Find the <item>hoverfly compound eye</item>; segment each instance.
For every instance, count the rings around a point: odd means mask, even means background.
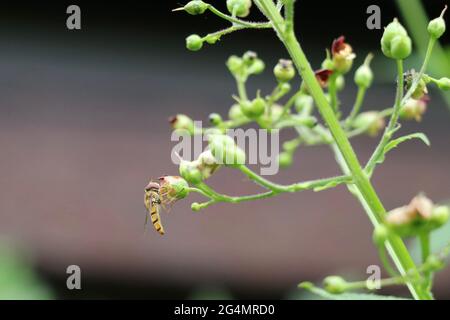
[[[157,190],[161,187],[160,186],[157,182],[152,181],[151,180],[145,188],[145,191]]]

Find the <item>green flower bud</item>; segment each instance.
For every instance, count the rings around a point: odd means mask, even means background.
[[[450,78],[444,77],[442,78],[440,78],[436,83],[441,90],[445,90],[446,91],[450,90]]]
[[[385,55],[390,58],[397,59],[403,59],[410,54],[411,50],[411,41],[408,36],[406,29],[399,23],[397,19],[394,19],[385,29],[381,40],[381,44],[382,50]],[[393,45],[395,48],[395,54],[393,51]]]
[[[250,118],[257,118],[261,116],[265,111],[266,107],[266,101],[262,98],[258,96],[258,97],[251,101],[250,105],[249,103],[250,108],[245,110],[243,108],[242,110],[244,114],[245,115]]]
[[[366,59],[364,63],[356,70],[354,78],[355,84],[362,88],[366,88],[366,89],[370,87],[373,81],[373,73],[370,67],[370,62],[373,56],[369,54]]]
[[[278,155],[278,161],[280,168],[286,168],[291,166],[293,161],[293,158],[291,153],[287,152],[283,152]]]
[[[195,202],[191,204],[191,210],[195,212],[200,211],[202,207],[201,204],[197,203],[199,202]]]
[[[245,52],[242,58],[242,59],[244,63],[247,67],[251,66],[257,58],[257,54],[255,52],[251,51],[246,51],[248,52]]]
[[[278,63],[274,68],[274,74],[276,78],[279,82],[286,82],[291,80],[295,75],[296,74],[295,69],[291,60],[281,59],[280,59]]]
[[[234,104],[229,110],[228,117],[232,120],[237,121],[246,119],[246,116],[242,113],[241,108],[242,107],[238,104]]]
[[[234,140],[230,137],[226,135],[210,135],[208,139],[209,139],[209,146],[212,153],[219,164],[223,164],[227,166],[236,166],[240,165],[245,164],[246,158],[245,152],[235,144]]]
[[[194,185],[202,181],[203,180],[202,175],[198,167],[198,162],[194,161],[188,161],[182,160],[179,166],[179,171],[181,176],[189,183]]]
[[[392,58],[404,60],[405,59],[411,54],[412,50],[412,43],[411,39],[407,36],[397,36],[392,39],[391,44],[391,52]]]
[[[353,125],[356,128],[363,129],[365,128],[368,135],[373,137],[377,135],[385,126],[385,122],[384,118],[380,116],[378,112],[374,111],[364,112],[359,114],[354,120]]]
[[[295,108],[298,113],[302,113],[304,112],[308,114],[311,112],[314,105],[314,100],[310,95],[304,94],[300,94],[302,95],[298,96],[295,102]]]
[[[345,85],[345,79],[343,75],[339,75],[339,77],[338,75],[335,81],[336,89],[338,91],[342,91],[344,89]]]
[[[449,207],[445,206],[438,206],[434,208],[430,219],[432,220],[436,228],[438,228],[442,226],[448,222],[450,214],[449,209]]]
[[[251,66],[247,69],[250,75],[251,74],[256,74],[254,75],[260,74],[264,71],[265,67],[265,63],[260,59],[256,59]]]
[[[232,14],[234,14],[239,17],[245,17],[250,13],[250,9],[252,4],[252,0],[227,0],[227,7],[228,11]]]
[[[203,44],[203,40],[200,36],[196,34],[192,34],[186,38],[186,46],[188,50],[194,51],[198,51],[202,48]]]
[[[213,113],[209,115],[209,120],[212,125],[216,126],[220,125],[223,121],[221,116],[217,113]]]
[[[208,8],[208,4],[207,4],[200,0],[193,0],[188,3],[183,7],[185,11],[192,15],[199,15],[204,13]]]
[[[236,75],[240,73],[242,69],[243,65],[243,60],[237,56],[235,55],[233,55],[229,57],[226,63],[227,66],[230,71],[233,75]]]
[[[186,131],[190,134],[194,134],[195,129],[193,120],[187,116],[183,114],[179,114],[177,115],[169,118],[169,122],[171,125],[173,129],[180,131]]]
[[[348,287],[348,283],[342,277],[338,276],[327,276],[323,281],[323,285],[325,290],[330,293],[333,294],[340,294],[346,291]]]
[[[440,17],[434,19],[429,22],[427,30],[431,38],[438,39],[445,33],[446,29],[446,24],[444,18],[443,20],[443,16],[446,10],[447,10],[447,6],[445,6],[445,7],[440,16]]]
[[[373,242],[378,246],[382,246],[389,237],[390,233],[389,229],[384,225],[379,224],[374,230],[373,235]]]
[[[168,201],[170,200],[174,201],[182,199],[186,197],[189,193],[189,186],[187,181],[181,177],[177,176],[164,176],[159,178],[160,190],[160,194],[162,194],[166,197]]]

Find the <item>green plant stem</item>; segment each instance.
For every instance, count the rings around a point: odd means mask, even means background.
[[[353,149],[333,110],[329,104],[299,43],[296,38],[294,32],[283,33],[284,29],[284,21],[271,0],[254,0],[256,4],[264,14],[268,17],[281,40],[284,44],[313,97],[319,110],[331,133],[336,143],[339,155],[341,155],[352,177],[357,191],[367,207],[369,216],[375,226],[381,223],[384,219],[386,212],[367,175],[363,170]],[[418,277],[417,268],[401,238],[394,237],[388,241],[388,249],[397,267],[402,275],[409,270],[413,270]],[[408,282],[408,286],[414,298],[419,299],[430,299],[432,298],[428,292],[414,282]]]
[[[402,60],[397,60],[397,85],[396,96],[392,114],[388,125],[385,130],[383,135],[378,145],[373,154],[369,160],[366,168],[366,172],[371,175],[376,165],[378,160],[382,157],[384,153],[384,149],[387,144],[391,139],[393,134],[395,131],[402,105],[402,101],[404,89],[403,63]]]
[[[211,12],[219,17],[232,23],[236,25],[241,26],[248,28],[270,28],[272,27],[270,22],[251,22],[245,21],[235,17],[225,14],[210,4],[209,3],[208,8]]]
[[[425,263],[431,252],[430,235],[429,231],[421,234],[420,233],[419,237],[421,248],[422,259],[422,263]],[[425,285],[426,289],[431,287],[432,279],[432,272],[428,271],[427,271],[425,272],[424,273],[425,281]]]
[[[337,91],[336,82],[338,75],[337,73],[333,73],[330,77],[328,83],[328,89],[330,97],[330,104],[333,110],[337,113],[338,109],[338,102]]]

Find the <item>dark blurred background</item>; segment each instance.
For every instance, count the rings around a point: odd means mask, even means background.
[[[148,180],[166,174],[177,174],[178,168],[170,162],[171,141],[167,117],[182,112],[200,120],[206,120],[209,113],[218,112],[225,116],[233,101],[234,83],[224,64],[230,54],[240,54],[250,49],[256,51],[268,66],[263,76],[252,77],[250,88],[270,91],[274,84],[271,69],[278,59],[288,56],[272,31],[244,31],[225,37],[216,45],[207,45],[198,53],[186,51],[184,38],[191,33],[207,34],[228,25],[212,14],[193,17],[182,12],[171,13],[171,9],[181,6],[188,1],[57,1],[3,1],[0,6],[0,240],[6,253],[0,263],[7,260],[9,287],[0,281],[0,298],[28,297],[22,292],[37,287],[35,298],[181,298],[204,297],[239,298],[302,298],[295,288],[298,282],[306,280],[318,281],[328,274],[341,273],[364,279],[367,266],[380,263],[371,240],[371,224],[357,201],[342,187],[320,193],[306,192],[237,205],[219,204],[195,214],[190,209],[190,203],[202,199],[196,195],[174,205],[170,213],[162,213],[166,234],[163,238],[151,229],[143,233],[144,215],[143,190]],[[394,1],[306,1],[297,2],[297,33],[313,65],[318,67],[333,39],[344,33],[357,53],[356,65],[360,64],[369,50],[375,53],[374,67],[377,83],[367,96],[366,110],[390,107],[394,97],[394,64],[383,57],[379,49],[380,30],[371,31],[366,28],[366,9],[371,3],[380,5],[383,26],[399,15]],[[450,112],[437,91],[431,90],[432,101],[422,124],[406,124],[404,132],[422,130],[431,138],[430,149],[417,142],[406,143],[390,154],[385,164],[376,171],[374,184],[387,209],[401,206],[421,190],[437,202],[450,199]],[[299,149],[294,166],[272,179],[283,183],[328,176],[339,172],[328,147]],[[259,190],[235,171],[223,169],[209,181],[217,190],[231,194],[246,194]],[[82,31],[69,31],[66,27],[66,7],[78,3],[82,12]],[[82,273],[82,291],[66,289],[66,267],[73,264],[80,266]],[[362,137],[353,141],[361,161],[366,161],[378,140]],[[450,276],[444,272],[436,278],[437,298],[450,298]],[[350,73],[342,99],[345,110],[349,109],[356,91]],[[446,1],[425,1],[429,15],[438,16]],[[13,277],[27,278],[18,289]],[[226,1],[213,1],[221,9]],[[256,14],[252,18],[259,21],[264,18]],[[410,60],[418,68],[418,59]],[[405,290],[388,292],[404,294]],[[288,132],[282,138],[294,136]]]

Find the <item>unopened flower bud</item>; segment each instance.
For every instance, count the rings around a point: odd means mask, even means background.
[[[208,137],[209,141],[209,146],[212,153],[219,164],[223,164],[229,166],[236,166],[240,165],[245,164],[246,158],[245,152],[235,144],[234,140],[230,137],[226,135],[211,135]]]
[[[370,67],[370,63],[373,57],[373,55],[369,54],[366,59],[364,63],[357,69],[355,73],[354,80],[356,84],[357,85],[362,88],[366,88],[366,89],[370,87],[373,81],[373,73]]]
[[[201,204],[197,203],[199,202],[195,202],[191,204],[191,210],[195,212],[200,211],[202,207]]]
[[[189,183],[194,185],[202,181],[203,179],[202,175],[198,167],[198,162],[196,161],[188,161],[182,160],[179,166],[179,171],[181,176]]]
[[[291,60],[281,59],[280,59],[276,66],[274,68],[274,74],[276,78],[279,82],[287,82],[294,78],[295,74],[295,69]]]
[[[356,128],[365,129],[368,135],[373,137],[377,135],[380,131],[384,129],[386,123],[385,122],[384,118],[380,116],[378,112],[374,111],[364,112],[359,114],[354,120],[353,125]]]
[[[192,51],[197,51],[201,49],[203,45],[203,40],[200,36],[196,34],[192,34],[186,38],[186,48]]]
[[[333,69],[340,73],[344,74],[348,72],[351,68],[354,60],[356,56],[353,52],[352,48],[349,44],[345,42],[345,37],[341,36],[333,41],[331,50],[333,65]]]
[[[250,9],[252,4],[252,0],[227,0],[227,7],[228,11],[232,14],[234,14],[239,17],[245,17],[250,13]]]
[[[168,199],[167,203],[185,198],[189,193],[189,186],[187,181],[181,177],[177,176],[164,176],[159,178],[160,190],[160,194]]]
[[[200,0],[194,0],[189,2],[183,7],[186,12],[192,15],[199,15],[204,13],[208,8],[208,4]]]
[[[278,155],[278,159],[279,167],[282,168],[286,168],[291,166],[293,161],[293,158],[291,153],[287,152],[283,152]]]
[[[226,63],[227,66],[231,73],[234,75],[238,74],[241,70],[243,65],[243,60],[239,57],[235,55],[233,55],[229,57]]]
[[[340,294],[346,291],[348,287],[348,282],[347,284],[346,280],[339,276],[327,276],[323,281],[323,285],[325,290],[330,293],[333,294]]]
[[[245,101],[241,103],[241,110],[243,114],[247,117],[251,119],[256,119],[260,117],[265,111],[266,107],[266,101],[262,98],[258,96],[258,97],[251,101]]]
[[[342,91],[345,87],[345,79],[343,75],[338,75],[335,80],[336,90],[338,91]]]
[[[425,96],[418,100],[412,98],[408,99],[402,107],[400,111],[400,118],[404,120],[414,120],[418,122],[420,122],[427,109],[428,96]]]
[[[171,125],[173,129],[180,131],[185,131],[189,133],[190,134],[194,134],[195,128],[193,120],[189,117],[183,114],[179,114],[177,115],[169,118],[169,122]]]
[[[450,213],[449,207],[445,206],[438,206],[433,209],[433,211],[431,217],[431,219],[434,223],[436,228],[442,226],[448,222]]]
[[[446,25],[445,21],[443,17],[444,14],[447,9],[447,5],[445,7],[440,16],[440,17],[434,19],[429,22],[428,27],[427,29],[430,36],[434,39],[438,39],[445,33],[446,29]]]
[[[265,67],[265,63],[260,59],[255,59],[251,66],[248,67],[247,72],[251,74],[256,74],[254,75],[260,74],[264,71]]]
[[[209,116],[209,120],[212,125],[216,126],[220,125],[223,121],[221,116],[217,113],[211,113]]]
[[[246,116],[242,113],[241,108],[242,107],[238,104],[235,104],[230,107],[228,115],[229,119],[236,121],[242,120],[246,119]]]
[[[399,23],[397,19],[394,19],[385,29],[381,40],[381,44],[383,53],[388,57],[394,59],[403,59],[410,55],[411,51],[412,44],[410,39],[405,28]]]
[[[258,57],[256,52],[252,51],[246,51],[242,57],[244,63],[247,67],[251,66]]]

